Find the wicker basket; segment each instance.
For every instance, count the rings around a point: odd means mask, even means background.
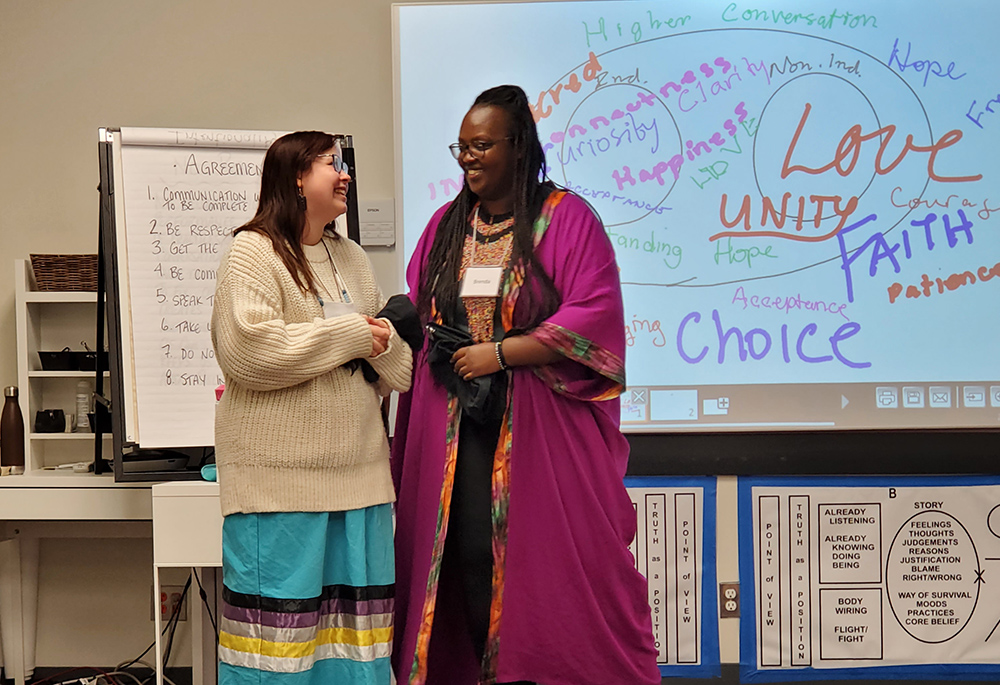
[[[97,288],[98,254],[76,254],[66,255],[44,254],[31,254],[30,258],[38,291],[89,291],[96,292]]]

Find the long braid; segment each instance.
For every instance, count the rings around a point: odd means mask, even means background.
[[[432,299],[437,310],[449,316],[457,304],[459,288],[459,276],[466,233],[464,228],[476,197],[464,184],[462,189],[442,218],[430,251],[418,293],[417,307],[422,319],[427,322],[431,317],[431,305]]]

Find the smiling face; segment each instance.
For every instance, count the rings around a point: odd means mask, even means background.
[[[302,237],[303,244],[312,245],[317,244],[322,237],[325,226],[347,211],[347,189],[351,179],[346,170],[336,171],[332,154],[342,159],[340,146],[338,145],[316,158],[311,165],[298,179],[298,185],[302,194],[306,199],[306,210],[305,214],[306,224]]]
[[[458,141],[463,149],[458,161],[465,172],[466,182],[470,190],[478,196],[484,209],[491,214],[500,214],[512,211],[514,202],[514,174],[516,154],[508,138],[510,128],[507,114],[501,109],[490,106],[476,106],[469,111],[462,122]],[[477,144],[489,148],[481,152],[475,148]]]

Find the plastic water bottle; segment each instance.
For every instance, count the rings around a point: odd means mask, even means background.
[[[0,418],[0,465],[10,468],[10,474],[24,474],[24,426],[18,400],[18,388],[14,386],[9,386],[4,389],[5,401]]]
[[[89,424],[90,400],[92,392],[89,382],[85,380],[78,381],[76,392],[76,420],[77,432],[88,432],[91,428]]]

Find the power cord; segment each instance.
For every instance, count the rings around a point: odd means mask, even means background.
[[[162,664],[164,669],[167,667],[171,653],[180,613],[180,609],[183,605],[191,585],[191,580],[189,576],[182,592],[180,600],[175,607],[174,613],[171,617],[173,624],[170,628],[166,646],[164,651]]]
[[[170,649],[179,618],[181,608],[189,590],[191,581],[189,577],[182,591],[181,599],[175,606],[173,611],[166,624],[161,631],[161,637],[169,631],[168,643],[165,652],[164,650],[163,668],[166,668],[168,661]],[[119,673],[124,671],[135,664],[140,664],[150,669],[155,673],[155,669],[145,662],[141,661],[143,657],[151,651],[155,646],[155,639],[140,655],[129,661],[121,663],[115,666],[113,673]]]
[[[192,573],[197,583],[199,589],[199,593],[213,628],[216,646],[218,647],[219,632],[217,623],[210,606],[206,592],[199,577],[196,569],[192,567]]]
[[[88,685],[94,682],[101,677],[111,675],[108,673],[98,668],[90,667],[73,667],[36,681],[31,681],[31,685],[43,685],[47,684],[58,685]],[[99,674],[95,676],[75,678],[68,680],[53,682],[57,679],[80,671],[90,671]],[[117,685],[114,680],[109,678],[110,683]]]
[[[120,663],[110,673],[97,668],[87,667],[72,668],[49,677],[33,682],[32,685],[121,685],[115,677],[124,677],[133,681],[138,685],[145,685],[155,679],[155,668],[141,659],[154,648],[156,643],[155,639],[139,656],[129,661]],[[169,632],[163,658],[163,668],[165,669],[168,663],[180,615],[181,608],[190,588],[191,582],[189,577],[182,591],[181,598],[174,607],[172,612],[161,632],[161,637]],[[135,665],[140,665],[150,670],[153,674],[142,681],[127,669]],[[214,629],[216,624],[207,602],[207,595],[198,576],[194,573],[202,599],[204,602]],[[54,682],[56,678],[62,677],[81,670],[96,672],[97,675],[76,678]],[[164,675],[162,680],[169,685],[176,685],[171,679]],[[218,643],[218,633],[216,628],[216,643]]]
[[[145,685],[150,682],[155,680],[155,670],[149,663],[138,661],[137,664],[140,664],[150,669],[153,673],[151,676],[143,680],[141,680],[132,673],[127,671],[113,671],[107,674],[110,676],[124,676],[131,679],[133,681],[138,685]],[[164,682],[168,685],[175,685],[177,684],[165,675],[163,677]]]

